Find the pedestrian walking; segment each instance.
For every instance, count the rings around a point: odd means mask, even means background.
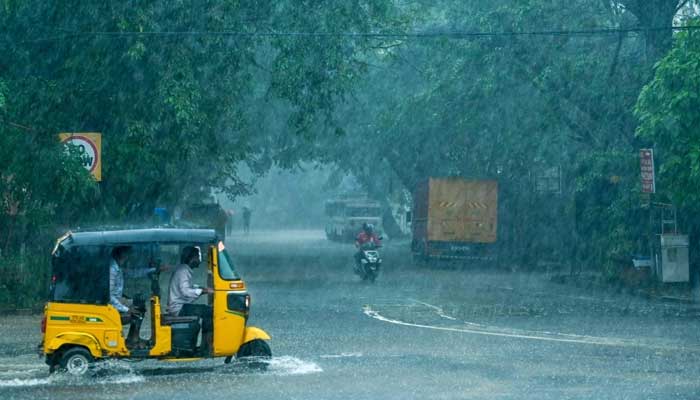
[[[244,233],[248,234],[250,230],[250,223],[252,211],[249,207],[245,206],[243,208],[243,227]]]

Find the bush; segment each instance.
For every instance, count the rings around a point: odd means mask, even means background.
[[[20,256],[0,257],[0,309],[8,310],[27,309],[39,309],[45,300],[48,288],[50,265],[48,257],[44,254]]]

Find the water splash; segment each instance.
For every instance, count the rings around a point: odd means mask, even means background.
[[[345,353],[337,354],[325,355],[321,355],[320,358],[353,358],[362,357],[363,355],[364,354],[358,352],[354,352],[352,353]]]
[[[323,372],[322,368],[317,364],[313,362],[304,360],[289,356],[284,356],[280,357],[275,357],[269,360],[268,373],[276,375],[302,375]]]

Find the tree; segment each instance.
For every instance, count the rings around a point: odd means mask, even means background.
[[[349,3],[281,2],[265,4],[252,1],[199,1],[194,3],[150,2],[124,2],[117,4],[99,4],[74,1],[58,5],[38,1],[4,2],[0,20],[6,28],[2,43],[8,50],[0,63],[6,81],[16,90],[5,111],[13,121],[34,121],[40,136],[53,137],[60,131],[98,131],[103,133],[103,180],[100,184],[100,207],[105,215],[116,219],[143,218],[158,204],[169,206],[194,200],[216,188],[234,197],[251,189],[237,176],[237,163],[246,162],[253,168],[269,168],[270,162],[256,162],[288,151],[288,147],[266,139],[276,135],[261,131],[250,113],[260,91],[272,99],[286,102],[291,121],[282,127],[282,136],[311,135],[312,122],[329,112],[363,71],[363,66],[354,62],[354,55],[362,50],[362,43],[331,36],[305,37],[267,35],[279,30],[317,32],[367,31],[390,15],[391,9],[386,1],[372,0]],[[292,161],[303,157],[294,152],[286,156]],[[269,74],[258,74],[258,68],[268,68]],[[255,83],[253,77],[267,80]]]
[[[694,5],[696,1],[688,0],[616,0],[612,4],[618,4],[631,12],[636,18],[640,27],[645,29],[644,34],[647,50],[649,54],[649,59],[652,64],[657,60],[665,55],[672,45],[672,40],[673,30],[669,29],[675,16],[685,7]]]
[[[673,48],[656,66],[654,78],[641,92],[635,111],[640,123],[636,134],[648,143],[655,144],[660,162],[658,166],[658,175],[659,189],[667,192],[675,204],[686,209],[700,211],[700,191],[692,190],[700,186],[700,93],[700,43],[692,37],[698,33],[682,32],[677,35]]]
[[[578,252],[596,255],[582,261],[598,266],[641,250],[638,239],[645,228],[637,223],[640,211],[634,157],[642,141],[634,135],[636,123],[632,110],[642,86],[650,79],[655,55],[646,53],[647,40],[637,35],[577,35],[557,34],[538,36],[506,34],[464,39],[398,40],[386,49],[378,49],[367,58],[370,74],[359,94],[343,110],[346,136],[328,141],[344,144],[321,156],[347,169],[381,193],[389,176],[394,176],[409,189],[428,176],[455,175],[499,179],[506,216],[500,225],[514,229],[506,236],[520,249],[510,254],[545,256],[552,251],[536,251],[535,238],[547,243],[563,238],[570,243],[578,241],[592,248]],[[630,10],[611,2],[578,3],[532,0],[498,3],[444,1],[409,9],[417,31],[497,32],[572,31],[627,28],[640,21]],[[561,197],[543,195],[534,190],[538,173],[559,166],[563,180]],[[652,22],[669,28],[675,15],[666,13],[663,19]],[[664,11],[668,5],[658,1],[651,10]],[[366,169],[365,159],[380,167]],[[558,225],[550,222],[563,220],[574,222]],[[652,42],[662,50],[663,42]],[[591,246],[592,237],[600,239]]]
[[[382,0],[316,2],[239,0],[182,2],[161,1],[87,2],[74,0],[59,2],[0,0],[0,164],[0,246],[14,250],[28,242],[38,254],[48,254],[51,243],[34,239],[41,231],[55,238],[57,229],[89,224],[141,222],[150,218],[155,206],[175,207],[221,190],[232,199],[251,190],[237,172],[243,162],[260,174],[276,162],[291,165],[307,157],[304,145],[315,135],[311,128],[326,123],[336,103],[362,75],[365,67],[355,62],[367,41],[351,41],[325,33],[375,30],[379,21],[386,24],[392,17],[392,3]],[[58,132],[101,132],[103,136],[103,181],[92,182],[75,157],[68,156],[57,142]],[[288,121],[276,121],[276,131],[266,131],[257,117],[281,104]],[[48,263],[36,262],[43,267],[36,274],[45,274]],[[298,31],[320,35],[294,35]]]

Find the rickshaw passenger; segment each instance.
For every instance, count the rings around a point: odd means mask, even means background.
[[[144,277],[158,269],[154,267],[130,269],[124,270],[131,250],[131,246],[118,246],[113,248],[111,253],[112,257],[110,261],[110,303],[119,311],[121,318],[123,324],[130,322],[131,324],[126,341],[128,347],[140,345],[140,341],[139,332],[145,309],[138,309],[129,301],[125,301],[123,293],[125,275],[131,278]],[[157,268],[162,271],[169,269],[168,265],[162,265]]]
[[[110,304],[114,306],[121,314],[128,314],[130,310],[128,306],[123,303],[124,274],[122,268],[124,267],[129,254],[130,248],[129,246],[120,246],[113,248],[111,253],[112,257],[110,261]]]
[[[110,262],[110,303],[121,313],[126,314],[134,312],[123,298],[124,278],[126,276],[132,278],[144,277],[151,273],[156,271],[156,267],[129,269],[125,270],[125,265],[131,250],[131,246],[117,246],[112,251],[112,258]],[[161,266],[160,270],[166,270],[167,266]]]
[[[203,345],[207,345],[210,350],[213,338],[212,308],[204,304],[192,304],[203,294],[209,294],[213,293],[213,289],[200,287],[192,283],[192,269],[198,267],[202,261],[201,253],[199,248],[194,246],[188,246],[183,248],[181,255],[181,264],[177,266],[171,277],[169,285],[169,294],[167,311],[170,315],[177,316],[195,316],[202,319],[202,329]]]

